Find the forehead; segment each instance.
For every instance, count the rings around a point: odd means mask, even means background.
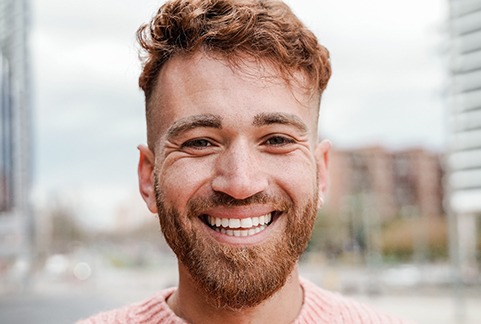
[[[191,56],[174,56],[160,71],[155,89],[149,105],[151,125],[156,127],[161,132],[177,119],[196,114],[207,113],[235,116],[239,118],[264,112],[281,112],[298,115],[313,127],[317,128],[317,115],[319,104],[318,96],[311,96],[302,86],[303,74],[299,73],[293,76],[293,82],[287,84],[275,67],[265,61],[246,58],[234,65],[220,58],[205,54],[201,52]]]
[[[190,55],[176,55],[169,60],[164,66],[159,73],[158,80],[169,81],[181,80],[184,77],[190,78],[194,77],[199,78],[204,77],[211,81],[229,79],[235,78],[244,81],[268,84],[273,83],[281,84],[286,87],[290,88],[297,95],[301,93],[311,97],[308,93],[315,93],[315,90],[306,77],[305,73],[300,71],[289,74],[287,78],[281,73],[281,69],[277,68],[275,64],[268,60],[240,54],[232,58],[225,58],[220,54],[213,52],[198,51]],[[155,90],[163,90],[157,86]]]

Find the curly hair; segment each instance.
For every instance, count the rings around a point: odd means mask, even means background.
[[[217,54],[231,64],[236,64],[246,56],[270,62],[279,72],[281,77],[289,84],[295,72],[304,72],[306,79],[306,89],[321,95],[326,87],[331,74],[331,69],[328,50],[319,43],[315,35],[302,24],[285,3],[274,0],[171,0],[161,6],[149,24],[141,25],[137,32],[137,38],[143,50],[140,55],[143,62],[143,69],[139,78],[139,85],[144,92],[147,103],[155,87],[158,74],[166,62],[176,54],[192,54],[200,50]]]

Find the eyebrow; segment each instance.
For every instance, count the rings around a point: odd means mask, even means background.
[[[222,120],[220,116],[211,114],[202,114],[198,115],[194,115],[175,121],[172,125],[167,132],[167,138],[172,138],[177,136],[181,133],[192,129],[204,127],[207,128],[213,128],[220,129],[222,128],[221,121]]]
[[[306,125],[300,118],[295,115],[282,113],[260,113],[254,117],[253,126],[264,126],[274,124],[278,124],[289,125],[293,126],[297,128],[304,133],[308,131],[308,129]]]

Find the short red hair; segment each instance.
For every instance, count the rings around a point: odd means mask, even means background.
[[[309,91],[321,95],[326,87],[331,74],[331,68],[328,49],[319,44],[315,35],[302,24],[285,3],[274,0],[170,0],[163,5],[149,23],[141,26],[136,33],[142,49],[143,68],[139,80],[139,85],[145,93],[146,103],[148,103],[154,89],[159,71],[170,58],[178,54],[191,54],[201,50],[218,55],[230,63],[237,64],[245,56],[269,62],[279,70],[281,77],[290,84],[295,72],[302,71],[306,78],[305,85]]]

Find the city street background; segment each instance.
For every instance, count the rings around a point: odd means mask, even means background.
[[[71,323],[96,313],[148,298],[160,289],[174,285],[176,280],[176,268],[173,258],[168,264],[148,269],[117,269],[110,267],[97,267],[88,280],[77,280],[73,274],[38,274],[31,282],[30,290],[25,292],[0,293],[0,323],[34,323],[38,324],[63,323]],[[481,293],[479,288],[467,288],[463,293],[462,304],[455,300],[452,289],[448,284],[434,285],[419,281],[420,276],[430,277],[431,281],[436,280],[441,281],[445,280],[447,268],[432,266],[425,268],[423,274],[417,272],[416,267],[401,267],[383,270],[377,269],[373,275],[364,268],[348,268],[309,264],[302,266],[301,271],[304,277],[324,287],[343,292],[347,296],[367,304],[377,309],[420,324],[477,324],[481,318]]]

